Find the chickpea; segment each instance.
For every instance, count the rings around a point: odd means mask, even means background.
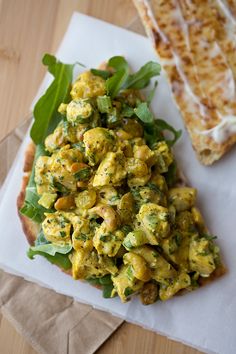
[[[169,200],[171,204],[173,204],[176,209],[177,212],[184,211],[189,209],[194,206],[196,200],[196,196],[197,192],[196,189],[187,187],[184,187],[180,188],[173,188],[169,190]]]
[[[87,182],[85,181],[78,181],[76,184],[78,188],[85,188],[87,186]]]
[[[73,174],[76,173],[85,168],[89,168],[90,167],[86,164],[81,162],[76,162],[72,164],[71,167],[71,171]]]
[[[74,197],[73,195],[70,195],[62,197],[58,199],[54,205],[55,209],[58,210],[66,210],[75,208],[75,204]]]
[[[129,133],[121,129],[117,129],[119,130],[116,130],[116,134],[119,139],[124,140],[129,140],[133,138],[133,136]]]
[[[147,145],[137,146],[135,145],[133,149],[134,153],[134,158],[139,159],[145,162],[149,165],[151,166],[155,162],[154,159],[154,153]]]
[[[152,304],[157,301],[158,295],[158,288],[157,284],[156,284],[149,282],[147,283],[145,283],[141,291],[140,297],[142,304],[147,305]]]
[[[122,222],[127,223],[125,222],[129,223],[132,219],[134,211],[134,200],[132,195],[129,191],[129,193],[124,194],[120,200],[117,206],[117,210],[120,216]]]
[[[140,123],[139,123],[134,119],[124,119],[123,122],[123,127],[124,131],[128,132],[133,138],[142,137],[143,135],[143,128]]]
[[[191,210],[191,212],[193,219],[194,222],[200,231],[207,233],[207,229],[205,225],[204,220],[200,212],[197,207],[192,207]]]
[[[133,177],[142,177],[148,175],[149,171],[147,166],[146,163],[139,159],[131,158],[127,158],[127,162],[126,166],[127,168],[128,176]]]

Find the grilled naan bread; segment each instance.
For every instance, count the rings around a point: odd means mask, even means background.
[[[224,153],[231,148],[236,141],[236,13],[236,0],[133,0],[148,34],[152,40],[156,51],[169,80],[172,92],[180,111],[198,157],[203,164],[208,165],[221,158]]]

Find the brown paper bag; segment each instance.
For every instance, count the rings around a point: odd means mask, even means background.
[[[7,274],[1,271],[0,276],[0,300],[1,310],[4,316],[9,319],[20,334],[22,334],[39,353],[62,354],[85,354],[94,353],[111,334],[120,326],[123,321],[105,312],[93,309],[91,306],[78,303],[70,297],[58,294],[52,290],[47,289],[18,277]]]

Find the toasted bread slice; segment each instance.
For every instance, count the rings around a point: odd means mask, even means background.
[[[171,0],[133,0],[146,29],[148,36],[152,39],[154,47],[168,78],[172,92],[185,124],[188,131],[198,158],[203,164],[208,165],[221,158],[232,146],[236,141],[236,94],[235,90],[236,76],[236,43],[235,39],[236,23],[235,19],[236,9],[233,1],[228,0],[226,4],[221,6],[216,0],[195,0],[190,2],[182,0],[178,2]]]

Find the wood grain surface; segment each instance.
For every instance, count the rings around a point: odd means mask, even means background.
[[[25,119],[29,112],[29,107],[32,99],[35,95],[45,72],[41,62],[42,55],[46,52],[54,53],[70,20],[72,12],[76,10],[112,23],[122,27],[136,27],[137,14],[131,0],[0,0],[0,95],[1,99],[0,110],[0,140]],[[96,354],[196,354],[201,352],[131,324],[124,323],[114,335],[98,350]],[[12,325],[0,313],[0,354],[36,354],[35,350],[17,333]]]

